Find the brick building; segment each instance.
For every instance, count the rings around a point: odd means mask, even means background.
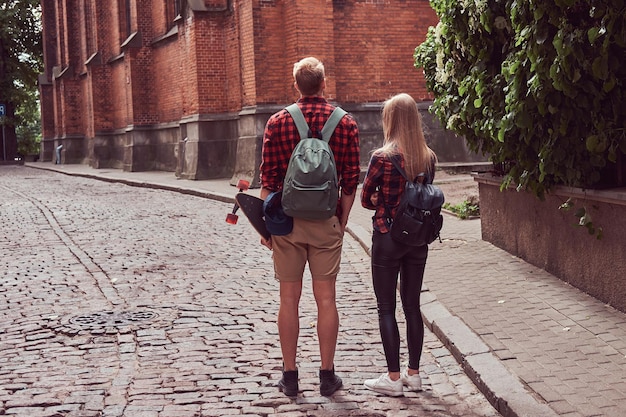
[[[366,166],[371,148],[379,145],[381,140],[380,115],[381,102],[397,92],[407,92],[419,101],[430,99],[421,72],[413,67],[413,50],[425,37],[428,27],[437,23],[437,17],[426,0],[42,0],[45,72],[40,78],[43,133],[41,160],[54,162],[58,146],[62,163],[84,163],[96,168],[113,167],[129,171],[160,170],[175,172],[177,176],[191,179],[257,177],[264,124],[271,114],[297,99],[291,73],[293,63],[307,55],[317,56],[324,62],[327,73],[327,98],[351,112],[360,124],[362,144],[362,164]]]

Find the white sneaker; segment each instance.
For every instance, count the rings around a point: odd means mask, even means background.
[[[404,385],[405,385],[412,391],[422,391],[422,382],[421,378],[419,374],[409,375],[407,368],[401,372],[401,377],[400,379]]]
[[[403,384],[401,379],[394,381],[389,377],[388,373],[383,373],[379,378],[366,380],[364,384],[365,387],[376,392],[395,397],[403,395]]]

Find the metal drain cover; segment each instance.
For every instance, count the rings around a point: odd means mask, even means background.
[[[117,312],[111,311],[97,312],[89,314],[72,317],[69,321],[71,324],[86,328],[117,327],[123,327],[138,324],[142,322],[151,321],[158,318],[160,316],[155,311],[147,310],[142,310],[140,311],[127,311]]]
[[[60,333],[72,336],[73,335],[86,333],[97,334],[127,334],[141,329],[150,328],[162,328],[171,326],[174,320],[179,316],[179,312],[175,307],[167,306],[154,308],[150,307],[131,310],[113,311],[100,311],[71,316],[67,316],[57,321],[52,315],[45,327]]]

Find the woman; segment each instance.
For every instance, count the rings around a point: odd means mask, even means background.
[[[420,294],[428,251],[427,245],[417,247],[399,244],[389,234],[391,222],[399,204],[406,181],[391,161],[391,157],[399,162],[411,179],[425,172],[428,183],[433,181],[435,171],[436,155],[427,145],[423,133],[421,120],[416,103],[409,94],[398,94],[385,102],[382,114],[384,139],[383,146],[373,152],[363,186],[361,201],[363,207],[374,210],[371,264],[374,290],[377,300],[380,331],[388,370],[376,379],[365,380],[364,385],[371,390],[391,396],[401,396],[405,385],[412,391],[421,391],[421,378],[419,374],[419,367],[424,335],[424,327],[420,310]],[[406,320],[409,357],[408,367],[401,372],[400,365],[400,337],[395,315],[398,275],[400,279],[400,296]]]

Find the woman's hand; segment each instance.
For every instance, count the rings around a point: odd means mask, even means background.
[[[379,197],[379,193],[378,191],[374,193],[373,193],[370,198],[371,203],[375,206],[379,205],[378,204]]]

